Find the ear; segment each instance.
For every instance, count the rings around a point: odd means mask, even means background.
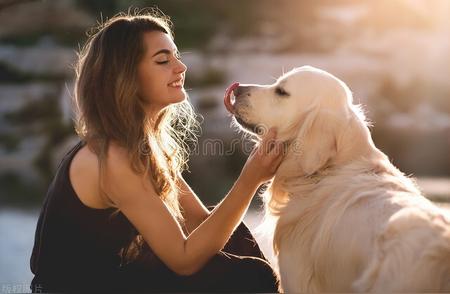
[[[330,110],[322,110],[318,109],[307,115],[305,120],[301,127],[295,143],[296,153],[295,157],[303,172],[307,176],[311,175],[320,170],[326,167],[329,162],[337,153],[337,133],[339,128],[340,122],[336,115]]]

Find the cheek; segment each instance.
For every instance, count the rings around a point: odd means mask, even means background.
[[[143,95],[147,97],[150,95],[160,92],[165,88],[166,90],[167,80],[163,80],[167,77],[165,70],[153,64],[146,63],[141,65],[138,69],[137,79],[139,88]]]
[[[274,112],[278,111],[277,110],[278,105],[273,101],[272,97],[262,96],[262,95],[258,97],[254,97],[254,99],[252,99],[251,104],[252,112],[263,121],[269,121],[273,118]]]
[[[150,101],[151,101],[158,98],[156,97],[161,97],[167,89],[165,86],[164,82],[159,80],[155,77],[141,76],[138,81],[139,93],[145,100]]]
[[[275,106],[274,105],[274,110],[275,109],[279,112],[287,116],[288,118],[294,111],[295,113],[295,106],[291,104],[293,103],[288,103],[288,101],[284,101],[277,104],[279,105]]]
[[[299,110],[298,112],[298,107],[293,103],[289,103],[289,101],[282,101],[277,105],[273,107],[275,115],[279,118],[279,123],[283,124],[290,123],[296,120],[297,115],[298,117]]]
[[[298,112],[296,109],[297,106],[293,105],[293,103],[288,103],[288,101],[281,101],[277,98],[271,97],[262,97],[255,97],[251,102],[252,115],[252,119],[261,123],[276,127],[281,131],[293,121],[295,121]]]

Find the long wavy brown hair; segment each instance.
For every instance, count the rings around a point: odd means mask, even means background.
[[[160,31],[167,34],[173,39],[172,26],[170,20],[160,12],[153,10],[148,10],[133,14],[118,14],[90,31],[89,38],[79,53],[76,68],[76,78],[74,96],[76,119],[76,131],[79,136],[98,157],[100,165],[100,187],[102,187],[106,155],[109,145],[113,141],[126,149],[133,170],[144,177],[148,177],[153,184],[158,194],[175,217],[182,222],[183,218],[178,200],[177,175],[185,168],[189,152],[189,142],[196,143],[196,136],[199,126],[189,100],[167,106],[155,118],[147,117],[143,99],[138,96],[137,68],[146,51],[143,40],[143,33],[154,31]],[[102,190],[102,196],[106,196]]]

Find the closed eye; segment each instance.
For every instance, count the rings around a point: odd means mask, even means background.
[[[276,87],[275,90],[275,92],[277,95],[285,97],[290,96],[290,94],[284,90],[284,89],[280,87]]]
[[[158,56],[156,55],[163,54],[167,59],[165,60],[155,61],[157,64],[162,65],[167,64],[174,58],[178,60],[181,60],[181,55],[179,51],[177,50],[173,51],[173,52],[167,49],[163,49],[161,50],[152,56]]]

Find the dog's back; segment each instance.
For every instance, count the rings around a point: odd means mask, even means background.
[[[400,210],[390,218],[387,226],[377,238],[376,248],[368,266],[359,280],[354,283],[354,290],[361,292],[379,292],[383,291],[394,292],[429,292],[450,291],[450,223],[437,209],[424,209],[414,206]]]
[[[380,292],[411,291],[415,292],[432,291],[450,291],[450,216],[421,195],[412,181],[404,176],[388,162],[378,164],[366,163],[357,163],[325,176],[321,182],[310,184],[312,189],[308,191],[308,184],[300,185],[304,191],[298,190],[280,216],[275,237],[275,242],[281,253],[279,257],[281,279],[286,291],[355,291],[362,292],[373,291]]]

